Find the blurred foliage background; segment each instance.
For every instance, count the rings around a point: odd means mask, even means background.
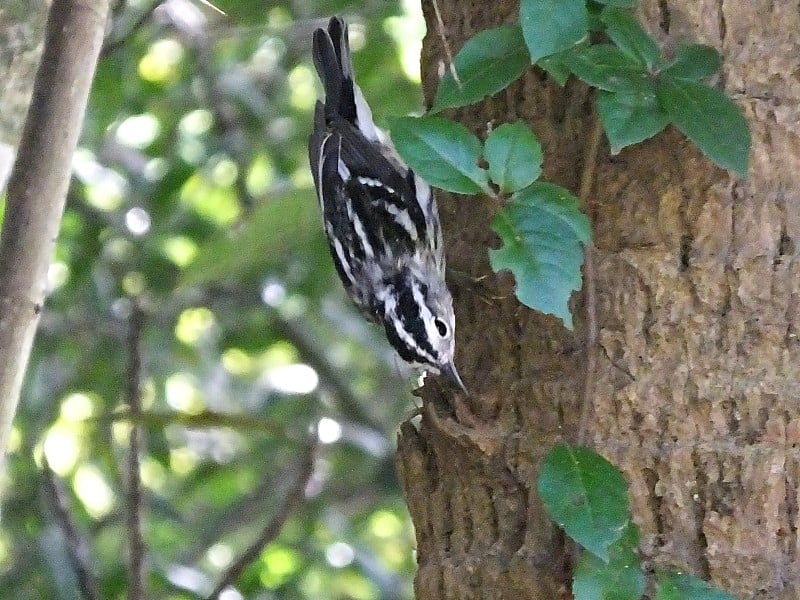
[[[5,478],[0,543],[0,597],[19,599],[80,598],[92,595],[73,569],[70,547],[83,561],[101,599],[128,597],[131,506],[140,510],[148,598],[204,599],[259,536],[269,540],[220,598],[411,599],[413,534],[395,478],[392,453],[397,425],[412,406],[411,381],[399,377],[399,366],[379,330],[365,323],[346,300],[329,259],[307,164],[306,143],[318,87],[310,56],[311,32],[336,13],[350,21],[357,76],[378,120],[421,109],[417,61],[424,26],[417,2],[314,0],[278,3],[261,0],[213,0],[224,16],[200,0],[119,0],[97,73],[49,283],[50,288],[13,433]],[[143,445],[140,455],[141,503],[130,494],[130,422],[140,423]],[[130,417],[130,388],[139,380],[142,409]]]

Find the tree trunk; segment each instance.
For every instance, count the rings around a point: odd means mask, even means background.
[[[47,3],[35,0],[4,0],[0,13],[0,81],[4,83],[0,87],[0,173],[0,191],[4,188],[13,163],[15,150],[20,138],[33,86],[36,70],[41,54],[47,10]]]
[[[27,113],[21,141],[9,182],[5,212],[0,235],[0,463],[5,452],[45,294],[46,277],[59,228],[71,173],[71,164],[81,127],[91,84],[104,33],[108,11],[108,0],[54,0],[47,21],[44,51],[36,76],[30,108]]]
[[[723,54],[722,85],[743,108],[754,134],[749,180],[737,181],[705,158],[674,129],[612,157],[604,140],[593,165],[586,151],[595,123],[592,93],[573,80],[563,90],[534,68],[499,96],[454,115],[483,137],[488,124],[522,119],[533,127],[545,150],[545,178],[579,193],[582,174],[594,174],[585,208],[593,223],[595,246],[585,270],[584,292],[574,297],[575,333],[517,303],[508,274],[492,275],[486,256],[487,246],[498,246],[489,228],[490,214],[483,202],[439,193],[457,314],[458,365],[472,397],[453,397],[431,384],[425,386],[421,426],[402,426],[397,462],[417,535],[419,569],[415,584],[418,599],[513,598],[559,598],[571,585],[571,548],[546,515],[534,489],[541,457],[559,440],[589,444],[621,468],[630,483],[634,518],[642,532],[641,550],[647,565],[689,571],[743,598],[796,599],[800,593],[798,510],[800,418],[796,394],[800,377],[797,244],[800,239],[800,82],[800,15],[795,2],[780,0],[739,3],[705,0],[646,0],[639,12],[645,25],[670,51],[680,42],[710,43]],[[454,52],[475,32],[516,19],[517,3],[439,0],[446,36]],[[427,99],[432,99],[444,51],[432,5],[425,3],[428,32],[423,51]],[[582,411],[588,425],[582,435]]]

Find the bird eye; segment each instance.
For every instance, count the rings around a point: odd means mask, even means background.
[[[437,318],[434,321],[434,325],[435,325],[440,336],[445,337],[448,333],[448,327],[441,319]]]

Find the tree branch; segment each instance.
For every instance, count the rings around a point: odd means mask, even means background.
[[[106,422],[127,421],[133,424],[162,429],[170,425],[177,425],[190,429],[229,428],[242,432],[244,431],[267,434],[274,438],[281,439],[288,442],[301,442],[288,434],[286,426],[275,421],[244,413],[222,413],[208,410],[193,414],[176,411],[141,411],[135,413],[127,407],[109,414],[98,417],[97,421]]]
[[[129,571],[128,576],[129,584],[128,599],[133,600],[145,600],[143,559],[145,550],[142,529],[142,495],[139,458],[142,447],[142,430],[136,419],[141,413],[141,333],[143,325],[143,313],[136,300],[134,300],[129,324],[128,343],[129,358],[126,393],[128,406],[132,419],[129,438],[128,459],[128,510],[127,521],[129,533]]]
[[[71,172],[71,161],[77,142],[103,36],[108,8],[108,0],[53,0],[47,22],[44,51],[36,77],[32,99],[13,171],[9,181],[5,217],[0,235],[0,375],[0,452],[4,454],[44,297],[47,271],[57,235]]]
[[[228,569],[223,575],[215,588],[207,598],[207,600],[217,600],[225,589],[235,582],[247,566],[255,560],[266,545],[276,538],[291,514],[301,505],[305,498],[305,490],[313,472],[316,443],[311,443],[308,447],[300,467],[300,472],[279,509],[255,541]]]
[[[78,584],[81,595],[87,600],[101,600],[101,596],[89,565],[90,559],[88,545],[81,536],[76,525],[71,518],[68,499],[66,492],[47,462],[45,458],[42,470],[44,479],[43,486],[44,491],[64,536],[70,561],[78,579]]]
[[[133,23],[128,27],[127,31],[112,39],[110,39],[103,45],[100,56],[104,57],[110,54],[122,46],[132,38],[153,14],[158,7],[162,4],[162,0],[152,0],[150,4],[142,10]]]
[[[274,325],[275,330],[295,346],[303,360],[307,361],[318,373],[323,386],[327,387],[334,395],[339,406],[347,416],[377,431],[383,431],[383,425],[366,411],[348,383],[337,371],[319,347],[319,344],[300,323],[276,314]]]

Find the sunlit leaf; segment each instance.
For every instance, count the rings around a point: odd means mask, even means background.
[[[301,556],[295,549],[276,543],[272,543],[262,552],[261,557],[262,569],[260,574],[260,578],[265,587],[273,589],[281,585],[299,569],[303,561]]]

